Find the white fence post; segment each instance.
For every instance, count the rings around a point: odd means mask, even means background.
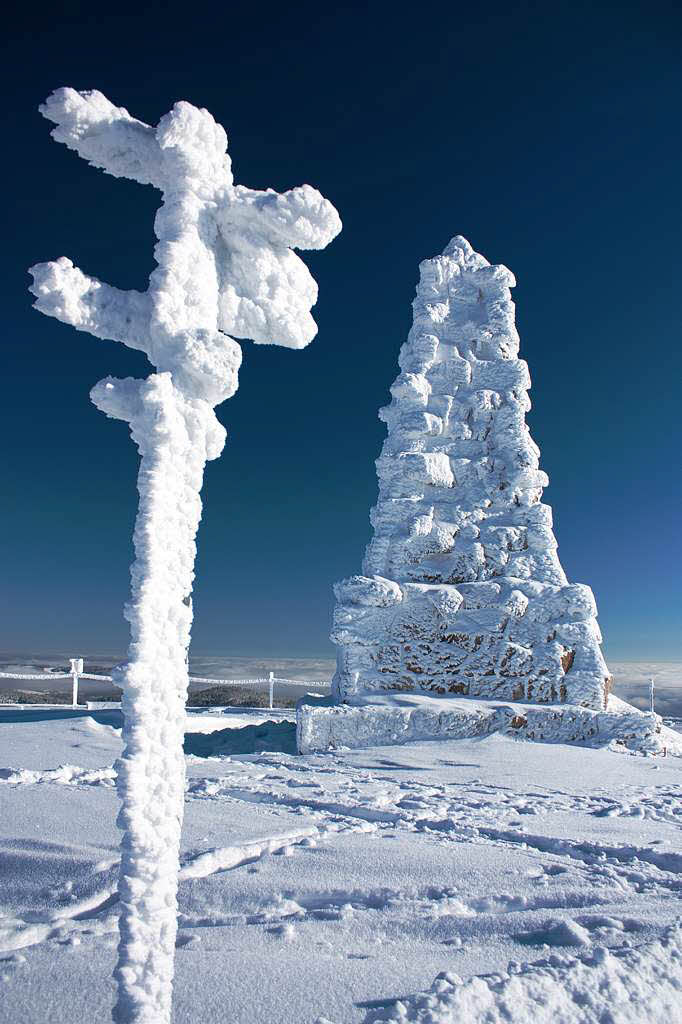
[[[84,663],[82,658],[70,658],[72,681],[72,705],[75,709],[78,703],[78,685],[79,677],[83,672]]]
[[[273,707],[274,685],[274,672],[270,670],[269,675],[269,706],[271,710]]]

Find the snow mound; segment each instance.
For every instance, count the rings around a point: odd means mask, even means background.
[[[682,1022],[682,931],[679,924],[667,932],[661,940],[634,949],[626,948],[612,951],[599,947],[576,958],[558,955],[534,963],[510,964],[508,973],[475,977],[465,982],[450,971],[439,975],[428,992],[397,1002],[388,1016],[371,1014],[366,1023],[463,1024],[565,1024],[641,1024],[645,1021],[667,1021],[671,1024]]]

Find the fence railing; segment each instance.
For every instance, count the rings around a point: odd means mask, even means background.
[[[78,707],[78,697],[79,683],[81,679],[113,682],[113,677],[109,675],[85,672],[83,658],[70,658],[70,671],[64,673],[54,672],[34,674],[0,671],[0,678],[49,682],[62,679],[70,679],[72,683],[72,707]],[[299,680],[282,677],[277,677],[271,670],[266,677],[243,679],[221,679],[209,677],[189,676],[190,683],[204,683],[219,686],[232,686],[236,687],[268,685],[269,699],[269,707],[273,708],[275,682],[305,689],[312,687],[329,687],[329,681],[315,680]]]

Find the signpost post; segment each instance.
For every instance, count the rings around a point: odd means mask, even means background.
[[[82,658],[71,658],[70,660],[72,680],[72,706],[75,708],[78,704],[78,686],[79,676],[83,674],[84,663]]]

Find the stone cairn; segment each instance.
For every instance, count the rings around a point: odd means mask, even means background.
[[[458,235],[441,255],[421,263],[412,328],[399,356],[400,373],[391,389],[392,401],[379,414],[389,431],[378,461],[379,499],[371,514],[374,536],[367,549],[362,575],[338,582],[332,639],[338,646],[338,667],[333,682],[333,698],[339,702],[359,703],[366,695],[392,691],[510,700],[542,704],[565,702],[598,710],[605,709],[611,680],[601,652],[594,597],[588,586],[569,583],[558,559],[550,507],[540,501],[548,476],[538,468],[539,451],[525,422],[530,381],[527,364],[518,358],[519,343],[510,291],[516,280],[505,266],[491,265]]]

